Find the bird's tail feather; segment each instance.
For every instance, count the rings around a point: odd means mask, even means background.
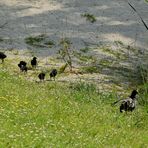
[[[111,104],[113,106],[123,100],[125,99],[120,99],[116,101]]]

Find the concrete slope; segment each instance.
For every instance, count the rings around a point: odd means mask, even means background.
[[[126,0],[61,0],[22,0],[0,0],[0,48],[3,49],[25,49],[29,48],[34,49],[34,47],[30,47],[24,42],[24,38],[35,35],[43,34],[47,34],[49,37],[51,39],[58,43],[61,37],[65,37],[69,38],[72,42],[74,47],[78,49],[85,46],[92,46],[104,43],[107,44],[111,44],[115,41],[122,41],[123,43],[144,48],[146,49],[148,46],[148,32],[142,23],[139,17],[131,8],[128,4]],[[148,3],[144,2],[144,0],[130,0],[130,3],[136,8],[138,12],[142,17],[148,26]],[[94,14],[97,20],[95,23],[90,23],[83,17],[81,15],[87,13]],[[51,48],[50,54],[55,53]]]

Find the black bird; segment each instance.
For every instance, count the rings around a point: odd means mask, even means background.
[[[0,52],[0,60],[1,58],[3,64],[4,60],[7,56],[2,52]]]
[[[28,64],[24,61],[19,61],[21,62],[17,65],[21,65],[26,66]]]
[[[135,109],[136,105],[136,95],[139,93],[135,90],[133,90],[130,96],[126,99],[121,102],[120,109],[121,114],[123,111],[123,110],[126,111],[131,111],[131,112]]]
[[[20,65],[20,69],[22,72],[26,72],[27,73],[28,68],[26,66],[22,65]],[[18,63],[18,65],[19,65],[19,64]]]
[[[131,112],[135,109],[136,105],[136,95],[138,94],[137,90],[133,90],[131,94],[128,98],[120,100],[117,101],[113,103],[113,105],[121,101],[120,110],[121,114],[123,111],[131,111]]]
[[[50,72],[50,79],[53,77],[55,81],[55,76],[57,75],[57,71],[58,70],[54,69]]]
[[[45,73],[40,73],[38,76],[38,78],[41,80],[39,81],[44,80],[45,76]]]
[[[35,68],[37,65],[37,60],[36,59],[38,58],[34,57],[33,58],[31,61],[32,68],[33,66]]]
[[[28,69],[26,65],[28,64],[24,61],[20,61],[20,64],[19,62],[18,66],[22,72],[25,71],[23,72],[27,72]]]

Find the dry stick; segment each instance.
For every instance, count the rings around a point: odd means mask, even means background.
[[[143,24],[148,31],[148,27],[140,15],[134,7],[135,6],[132,6],[128,1],[129,6],[135,11],[140,18]]]

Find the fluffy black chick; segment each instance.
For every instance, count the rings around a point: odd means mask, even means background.
[[[38,76],[38,77],[40,80],[41,81],[42,79],[42,82],[45,78],[45,73],[40,73]]]
[[[33,68],[36,68],[37,64],[37,58],[35,57],[33,57],[32,61],[31,59],[31,64]]]
[[[20,64],[19,62],[18,66],[22,72],[27,72],[28,69],[26,65],[28,64],[24,61],[20,61]]]
[[[2,52],[0,52],[0,60],[1,58],[3,64],[4,60],[7,56]]]
[[[54,69],[50,72],[50,79],[53,77],[55,81],[56,74],[57,76],[57,71],[58,70]]]
[[[24,61],[19,61],[21,62],[17,65],[21,65],[26,66],[28,64]]]

